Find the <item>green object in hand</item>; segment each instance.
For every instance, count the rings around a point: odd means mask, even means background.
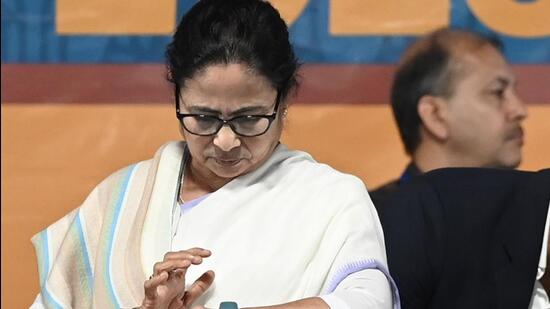
[[[219,308],[220,309],[239,309],[239,308],[236,302],[221,302]]]

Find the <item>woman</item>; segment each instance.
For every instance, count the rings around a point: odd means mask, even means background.
[[[204,0],[197,3],[182,20],[167,51],[170,80],[174,86],[177,115],[186,142],[169,143],[161,148],[152,160],[141,162],[117,172],[98,185],[82,206],[33,238],[39,258],[41,294],[36,304],[48,307],[105,308],[188,308],[198,305],[214,308],[222,301],[234,301],[240,306],[259,306],[278,305],[282,308],[390,308],[393,300],[387,272],[383,238],[377,215],[361,181],[316,162],[306,153],[289,150],[279,142],[287,107],[287,96],[295,89],[298,64],[289,42],[286,24],[270,4],[257,0]]]

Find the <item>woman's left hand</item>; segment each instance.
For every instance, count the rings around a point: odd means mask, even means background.
[[[168,271],[162,271],[152,277],[144,282],[145,298],[141,307],[141,309],[172,309],[181,308],[181,305],[183,296],[183,292],[185,288],[185,270],[179,269]]]
[[[144,283],[145,295],[141,308],[146,309],[186,309],[209,288],[214,279],[214,271],[206,271],[200,278],[195,281],[187,291],[185,289],[185,276],[188,268],[192,265],[197,265],[202,263],[202,259],[211,255],[210,251],[200,248],[194,248],[176,252],[170,252],[166,254],[163,261],[155,264],[153,276]]]

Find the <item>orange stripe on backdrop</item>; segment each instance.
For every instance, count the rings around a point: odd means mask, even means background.
[[[34,64],[3,64],[1,70],[2,91],[1,96],[2,102],[36,103],[71,103],[109,103],[113,102],[126,103],[161,103],[172,102],[172,92],[169,84],[166,80],[166,68],[161,64],[58,65]],[[301,86],[295,101],[299,104],[306,103],[339,103],[372,104],[388,102],[392,76],[395,69],[394,65],[347,65],[305,64],[300,71],[301,79]],[[512,68],[517,75],[519,95],[527,102],[537,102],[550,103],[550,65],[516,65]]]
[[[106,176],[129,163],[149,158],[162,143],[179,138],[178,128],[171,106],[164,104],[1,104],[2,166],[1,186],[2,222],[2,308],[26,308],[33,300],[38,290],[37,268],[30,240],[31,236],[80,204],[93,187]],[[317,159],[344,171],[358,175],[372,188],[398,175],[407,162],[394,126],[389,105],[361,105],[297,104],[290,108],[283,139],[290,147],[307,150]],[[531,104],[529,108],[530,115],[525,124],[526,133],[525,156],[521,169],[534,170],[550,166],[550,105]]]
[[[417,0],[413,1],[391,0],[382,1],[374,0],[339,0],[337,1],[330,1],[330,15],[329,28],[331,35],[367,35],[394,34],[401,35],[405,34],[412,35],[421,35],[438,28],[448,26],[450,19],[450,1],[432,0]]]
[[[120,0],[116,1],[106,0],[90,0],[84,1],[56,0],[56,29],[57,33],[65,35],[69,34],[76,35],[87,34],[110,35],[114,34],[155,35],[171,35],[176,24],[176,0],[158,0],[154,1],[144,0]]]

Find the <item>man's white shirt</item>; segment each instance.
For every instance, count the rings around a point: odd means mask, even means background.
[[[547,218],[546,223],[540,257],[536,280],[531,300],[530,309],[550,309],[550,303],[549,298],[544,288],[539,280],[542,278],[545,272],[547,264],[548,242],[550,221],[550,208],[547,213]]]

